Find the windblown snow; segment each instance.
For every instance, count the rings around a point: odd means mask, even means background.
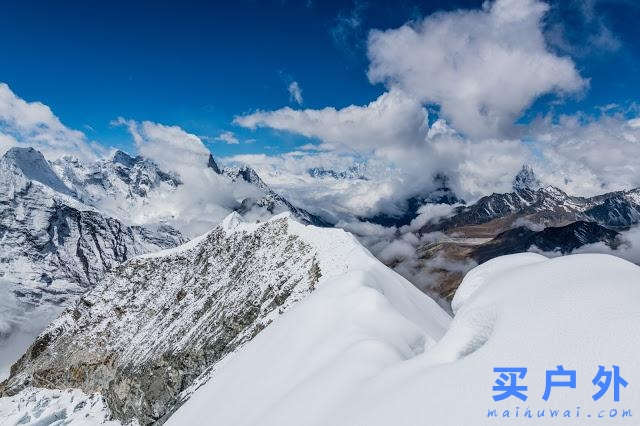
[[[170,418],[168,425],[192,424],[206,414],[212,424],[239,425],[469,425],[502,424],[504,410],[510,410],[509,424],[543,424],[554,419],[522,418],[525,409],[559,408],[571,410],[574,424],[632,424],[633,420],[619,416],[627,408],[635,416],[640,405],[640,392],[633,382],[640,379],[640,366],[636,361],[640,336],[640,267],[608,255],[575,255],[552,259],[532,254],[499,257],[472,270],[462,284],[455,299],[456,315],[446,333],[435,346],[421,344],[421,336],[430,335],[424,327],[439,316],[438,310],[422,309],[422,323],[406,312],[407,305],[392,302],[399,295],[385,275],[349,274],[336,278],[298,305],[228,362]],[[495,379],[494,366],[527,366],[528,401],[493,402],[491,389]],[[591,382],[599,366],[618,365],[630,385],[621,390],[621,402],[614,402],[610,394],[597,403],[591,398],[597,389]],[[560,365],[577,372],[577,389],[554,388],[548,403],[541,398],[545,388],[545,371]],[[499,419],[486,416],[491,409],[497,409]],[[412,299],[417,309],[424,296]],[[609,418],[611,408],[617,409],[618,417]],[[596,418],[605,409],[607,419]],[[576,407],[582,417],[575,423]]]

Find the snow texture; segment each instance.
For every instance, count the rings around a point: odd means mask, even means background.
[[[65,425],[78,426],[86,426],[105,425],[118,426],[120,422],[109,420],[110,413],[102,397],[98,394],[87,395],[77,389],[61,390],[54,390],[29,388],[14,397],[0,399],[0,417],[4,426],[17,426],[22,425],[43,426],[50,425],[61,426]]]
[[[434,346],[420,342],[433,331],[440,313],[418,295],[411,295],[410,304],[401,303],[405,289],[382,273],[353,272],[330,281],[257,337],[225,364],[169,420],[168,425],[201,424],[247,425],[456,425],[503,424],[502,419],[487,418],[487,409],[511,410],[510,424],[554,424],[554,419],[523,419],[523,410],[547,407],[574,410],[579,405],[581,418],[571,424],[631,424],[633,419],[619,417],[623,408],[637,409],[640,405],[640,390],[634,383],[640,375],[637,357],[640,332],[640,267],[609,255],[573,255],[549,260],[540,255],[524,254],[503,257],[477,267],[467,276],[456,299],[457,313],[444,337]],[[494,403],[491,388],[496,378],[493,368],[502,366],[527,367],[528,401],[512,399]],[[630,386],[621,389],[621,402],[614,403],[610,394],[595,403],[591,397],[597,389],[591,382],[600,364],[610,368],[615,363]],[[577,372],[577,389],[554,388],[547,404],[541,397],[545,388],[545,371],[560,365]],[[601,409],[618,408],[618,418],[596,419]],[[415,308],[421,313],[419,322],[411,313]],[[521,417],[514,419],[517,406]]]

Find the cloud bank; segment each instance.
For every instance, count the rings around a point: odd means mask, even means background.
[[[525,108],[541,95],[548,93],[572,93],[582,91],[588,82],[581,77],[571,59],[557,56],[548,50],[542,31],[542,20],[548,9],[547,4],[536,0],[498,0],[493,3],[486,3],[482,10],[460,11],[434,14],[417,23],[409,23],[397,29],[371,32],[369,36],[368,54],[370,61],[368,76],[372,83],[384,83],[390,88],[399,88],[426,103],[438,104],[444,117],[457,129],[474,138],[500,137],[511,133],[510,129]]]
[[[82,159],[94,159],[105,152],[105,149],[96,143],[89,141],[83,132],[66,127],[47,105],[40,102],[28,102],[16,95],[6,83],[0,83],[0,156],[13,146],[34,147],[42,152],[49,158],[57,158],[63,155],[70,154]]]

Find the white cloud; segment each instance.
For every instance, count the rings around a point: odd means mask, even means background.
[[[247,164],[254,168],[265,182],[295,205],[303,206],[313,212],[335,220],[342,218],[351,218],[353,214],[366,215],[374,213],[380,208],[378,204],[382,200],[389,199],[395,188],[399,186],[399,177],[396,170],[389,169],[387,164],[375,158],[363,159],[362,157],[343,153],[316,151],[295,151],[277,155],[255,154],[238,155],[221,159],[227,163],[240,163]],[[342,171],[365,160],[367,176],[371,180],[348,180],[316,179],[308,174],[308,170],[313,167]]]
[[[111,124],[125,126],[133,138],[139,153],[144,156],[151,159],[164,169],[174,171],[180,174],[184,173],[185,169],[190,169],[194,167],[202,168],[208,165],[209,151],[198,136],[188,133],[178,126],[169,126],[148,121],[139,122],[119,117]]]
[[[177,173],[183,184],[171,193],[162,192],[149,194],[143,205],[133,215],[135,220],[140,223],[147,223],[159,220],[168,220],[189,236],[194,236],[207,231],[237,207],[242,200],[248,197],[257,198],[263,195],[256,186],[241,181],[233,183],[225,176],[219,175],[207,165],[210,153],[199,137],[186,131],[178,126],[170,126],[148,121],[139,122],[118,117],[112,124],[126,126],[133,138],[139,153],[157,163],[162,170]],[[249,213],[257,215],[249,219],[258,219],[263,212],[257,211]]]
[[[418,102],[398,91],[383,93],[379,98],[364,106],[353,105],[340,109],[328,107],[319,110],[311,109],[298,110],[287,107],[273,111],[259,111],[248,115],[235,117],[234,123],[247,128],[267,127],[300,134],[312,138],[317,138],[324,142],[350,149],[369,151],[396,144],[417,145],[423,143],[427,128],[426,124],[427,112]]]
[[[233,132],[227,131],[221,133],[221,134],[214,138],[215,140],[224,142],[227,144],[239,144],[240,142]]]
[[[492,3],[485,3],[483,10],[457,11],[434,14],[417,23],[408,23],[397,29],[370,32],[368,52],[370,62],[368,76],[372,83],[384,83],[390,88],[399,88],[416,97],[422,102],[440,104],[442,114],[457,129],[474,138],[496,137],[508,134],[520,114],[539,96],[546,93],[565,93],[578,92],[586,87],[587,81],[580,76],[571,59],[554,55],[546,47],[542,29],[542,20],[549,6],[537,0],[497,0]]]
[[[368,199],[358,211],[380,208],[388,212],[394,211],[393,204],[432,188],[434,174],[440,172],[447,173],[457,194],[470,201],[492,191],[510,191],[512,178],[531,155],[529,149],[518,140],[469,140],[462,137],[443,120],[439,119],[429,127],[427,123],[427,111],[422,105],[399,90],[383,93],[377,100],[363,106],[351,106],[340,109],[333,108],[296,110],[286,107],[276,111],[260,112],[235,118],[235,123],[248,128],[265,127],[292,132],[321,140],[321,145],[304,145],[311,158],[318,158],[311,149],[323,149],[329,152],[364,156],[386,166],[374,179],[384,183],[368,192]],[[363,188],[368,184],[359,183]],[[354,200],[363,201],[356,196]]]
[[[555,120],[550,117],[544,117],[534,122],[529,129],[531,139],[535,141],[535,147],[539,152],[536,168],[543,180],[576,195],[594,195],[609,191],[640,187],[640,167],[636,161],[640,156],[640,119],[636,118],[629,120],[620,114],[606,115],[596,118],[586,116],[581,114],[571,116],[561,116]]]
[[[480,10],[437,13],[417,23],[409,23],[395,30],[372,32],[369,39],[370,67],[368,73],[372,83],[385,82],[389,90],[367,105],[352,105],[344,108],[294,109],[287,107],[272,111],[260,111],[235,118],[233,123],[248,128],[266,127],[295,133],[318,140],[320,144],[306,145],[305,150],[322,150],[335,153],[357,153],[387,165],[393,176],[369,194],[365,209],[375,208],[392,209],[393,203],[429,189],[434,173],[445,172],[451,179],[451,184],[460,196],[470,201],[494,191],[510,191],[513,177],[525,161],[530,163],[539,155],[536,144],[527,144],[517,137],[505,137],[522,111],[542,94],[576,92],[586,87],[587,82],[581,78],[570,59],[558,57],[547,50],[542,30],[542,20],[548,8],[546,4],[536,0],[497,0]],[[425,103],[439,103],[441,117],[429,127]],[[526,126],[522,126],[519,133],[534,137]]]
[[[66,127],[52,111],[48,106],[40,102],[28,102],[19,97],[4,83],[0,83],[0,155],[13,146],[31,146],[41,151],[47,158],[54,159],[67,154],[71,154],[82,159],[93,159],[104,152],[104,148],[97,144],[89,141],[83,132]]]
[[[299,85],[297,81],[294,81],[290,83],[288,87],[288,91],[290,95],[290,99],[300,105],[303,103],[302,90]]]

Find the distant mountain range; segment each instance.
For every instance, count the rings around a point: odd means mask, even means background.
[[[478,263],[482,263],[494,257],[536,249],[542,251],[566,254],[582,246],[600,242],[612,248],[617,246],[619,233],[640,222],[640,188],[607,193],[592,197],[571,196],[555,186],[544,186],[529,166],[524,166],[513,180],[513,191],[508,193],[495,193],[481,198],[473,204],[466,204],[456,196],[446,183],[446,178],[436,177],[441,183],[436,191],[421,197],[414,197],[408,200],[402,214],[393,216],[381,214],[361,220],[388,226],[400,227],[408,224],[419,215],[418,209],[425,204],[461,204],[454,207],[451,215],[428,222],[417,231],[418,236],[440,232],[444,236],[418,248],[419,258],[426,261],[437,258],[457,262],[473,260]],[[438,278],[433,287],[438,295],[450,298],[463,276],[463,272],[439,268],[435,271]]]
[[[338,180],[348,179],[363,180],[368,180],[364,173],[364,168],[361,164],[356,164],[342,171],[337,171],[332,169],[328,169],[323,167],[316,167],[308,169],[307,172],[311,177],[318,178],[332,178]]]

